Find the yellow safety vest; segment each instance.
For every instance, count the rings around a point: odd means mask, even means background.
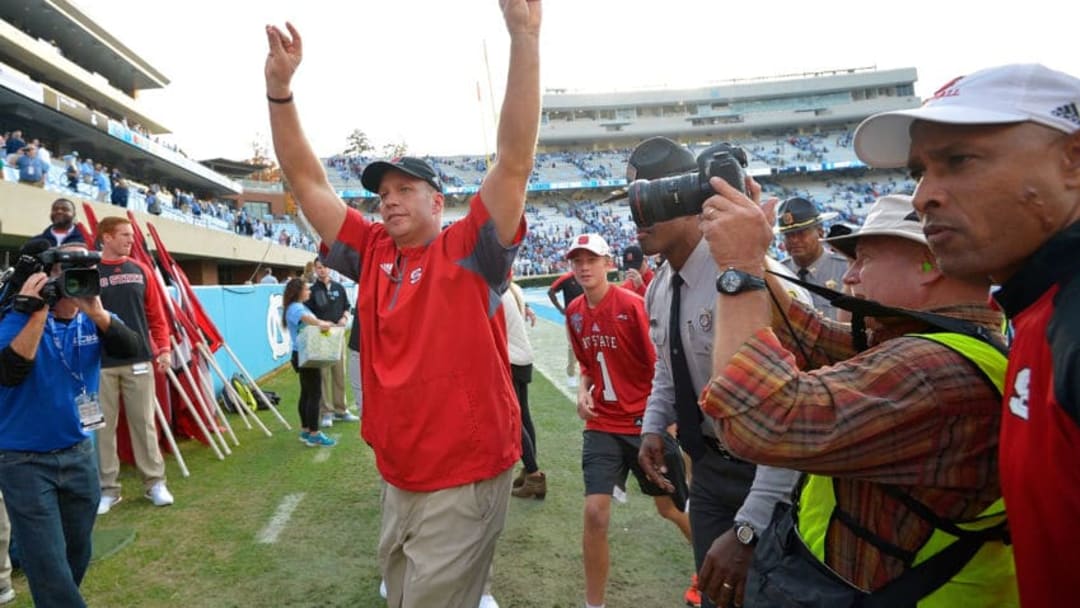
[[[1001,542],[985,542],[967,564],[949,581],[918,602],[918,608],[993,607],[1019,607],[1012,547]],[[827,530],[836,506],[832,477],[809,474],[800,493],[797,522],[797,530],[804,544],[821,563],[825,565],[825,543]],[[978,339],[961,334],[947,332],[930,334],[910,334],[915,336],[936,341],[962,355],[976,365],[1001,393],[1004,382],[1007,360],[1003,354],[990,345]],[[976,531],[1001,524],[1006,517],[1003,499],[999,498],[972,521],[952,522],[962,530]],[[958,538],[936,527],[926,543],[919,548],[912,565],[918,565],[943,550]]]

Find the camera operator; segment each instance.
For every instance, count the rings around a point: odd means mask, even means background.
[[[787,298],[778,280],[764,273],[763,259],[773,237],[769,219],[755,202],[716,178],[711,180],[719,193],[705,202],[702,227],[717,266],[725,270],[717,281],[714,375],[701,402],[722,442],[733,452],[752,461],[808,472],[793,507],[779,507],[757,546],[746,586],[746,606],[792,606],[834,608],[849,606],[1017,606],[1012,553],[1007,545],[997,457],[1001,390],[1005,366],[999,315],[985,304],[989,281],[978,277],[946,277],[938,267],[908,196],[885,196],[876,201],[860,231],[829,241],[854,261],[843,279],[856,295],[841,302],[855,315],[853,325],[834,322]],[[701,588],[723,602],[733,593],[703,568]],[[855,331],[865,318],[867,332]]]
[[[718,272],[702,234],[697,213],[651,223],[638,221],[653,214],[636,214],[638,240],[645,255],[663,254],[667,262],[659,269],[645,296],[651,338],[657,350],[657,359],[643,424],[639,462],[651,481],[663,487],[671,487],[664,477],[663,443],[667,428],[678,421],[680,445],[692,459],[689,510],[696,573],[709,558],[724,573],[723,584],[741,587],[753,550],[754,535],[766,527],[774,504],[788,495],[796,479],[794,472],[752,465],[721,450],[710,425],[705,424],[696,400],[708,382],[712,366],[711,349],[716,316],[714,282]],[[697,162],[689,149],[666,138],[656,136],[637,145],[628,162],[628,179],[657,180],[697,170]],[[710,599],[700,594],[695,581],[683,597],[689,605],[714,606]],[[736,538],[736,527],[745,529],[742,542]],[[809,301],[809,295],[797,290],[803,301]],[[783,270],[777,262],[772,267]]]
[[[49,277],[42,271],[29,275],[14,299],[13,309],[0,319],[0,490],[4,495],[14,537],[19,539],[21,561],[36,607],[85,607],[78,588],[91,558],[91,535],[100,494],[95,453],[88,434],[102,422],[102,415],[96,399],[102,350],[114,356],[128,356],[138,348],[138,336],[104,309],[98,296],[79,298],[59,297],[50,309],[41,295]],[[60,276],[60,264],[53,264],[52,276]]]

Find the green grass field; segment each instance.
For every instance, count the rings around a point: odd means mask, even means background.
[[[328,450],[305,447],[268,412],[259,413],[274,437],[245,428],[237,415],[229,418],[241,443],[225,461],[218,461],[209,448],[189,440],[180,445],[192,475],[185,480],[169,456],[169,485],[177,500],[174,506],[157,509],[141,496],[141,486],[132,468],[123,467],[124,501],[98,520],[95,534],[100,546],[115,551],[94,561],[81,587],[90,607],[248,607],[261,606],[376,607],[385,605],[378,594],[379,574],[377,558],[380,483],[370,449],[359,439],[357,423],[336,425],[329,433],[339,436],[339,445]],[[540,374],[535,374],[530,393],[531,408],[537,428],[540,466],[548,475],[549,490],[545,501],[512,498],[507,523],[497,549],[492,589],[502,608],[583,606],[584,589],[581,549],[583,486],[580,468],[581,424],[570,401]],[[640,494],[632,481],[628,504],[614,504],[610,535],[612,564],[607,597],[608,607],[679,607],[692,569],[691,549],[674,526],[657,516],[651,499]],[[281,413],[296,427],[297,377],[287,366],[261,383],[282,395]],[[256,542],[286,497],[303,495],[275,543]],[[25,579],[16,572],[17,607],[32,605]]]

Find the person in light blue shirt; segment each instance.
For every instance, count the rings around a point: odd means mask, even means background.
[[[310,447],[329,447],[335,445],[336,441],[328,437],[319,430],[319,413],[321,398],[321,373],[319,368],[305,368],[299,366],[298,349],[298,338],[302,325],[316,326],[321,330],[328,330],[333,324],[318,319],[304,303],[310,298],[310,287],[302,279],[292,278],[286,284],[283,296],[283,313],[282,324],[288,329],[292,345],[291,364],[299,377],[301,386],[298,407],[302,430],[299,441]]]

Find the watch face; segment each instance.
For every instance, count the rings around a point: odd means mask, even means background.
[[[740,287],[742,283],[742,278],[738,273],[729,270],[723,273],[720,278],[721,287],[724,292],[729,293],[735,293]]]
[[[750,544],[754,541],[755,533],[751,526],[745,524],[741,524],[736,529],[736,538],[743,544]]]

